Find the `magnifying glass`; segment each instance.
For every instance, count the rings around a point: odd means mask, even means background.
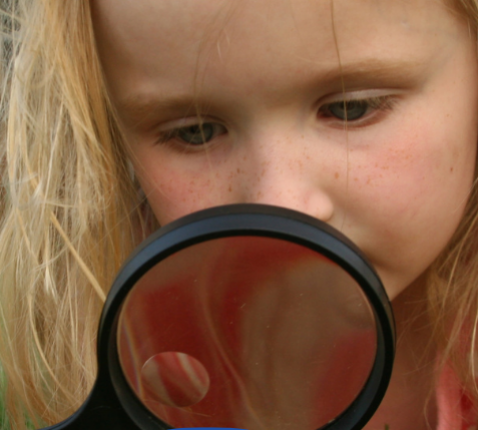
[[[51,430],[144,430],[201,427],[237,428],[251,430],[344,430],[361,429],[377,409],[386,391],[392,370],[395,347],[395,331],[391,306],[378,276],[359,249],[340,233],[322,222],[299,212],[271,206],[245,204],[217,207],[189,215],[160,229],[140,246],[123,266],[108,295],[100,321],[98,339],[98,375],[93,390],[81,408],[65,421],[47,428]]]

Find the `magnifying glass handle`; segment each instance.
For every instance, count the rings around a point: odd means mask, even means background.
[[[115,395],[110,394],[115,392],[110,388],[106,389],[108,382],[95,385],[90,395],[81,408],[66,420],[52,426],[46,427],[40,430],[97,430],[101,429],[110,430],[164,430],[167,428],[160,425],[155,420],[148,421],[145,425],[138,426],[130,417],[124,409]],[[94,405],[101,405],[95,407]]]
[[[119,430],[142,430],[136,426],[121,408],[101,407],[102,408],[95,409],[73,421],[70,419],[50,427],[47,427],[40,430],[78,430],[97,429],[101,428]]]

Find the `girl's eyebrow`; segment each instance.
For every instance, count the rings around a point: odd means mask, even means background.
[[[197,114],[199,105],[197,98],[189,95],[179,96],[165,97],[137,94],[126,98],[117,105],[121,116],[125,122],[133,126],[139,126],[146,123],[152,118],[166,116],[175,116],[180,115],[185,116]]]
[[[425,72],[430,65],[423,61],[397,60],[387,60],[372,58],[363,60],[363,61],[344,63],[340,66],[336,64],[332,67],[328,67],[321,63],[310,63],[318,66],[318,70],[311,73],[308,80],[302,80],[301,85],[305,88],[321,86],[331,91],[341,91],[343,83],[346,91],[357,89],[360,85],[369,86],[386,86],[390,88],[397,88],[415,86],[425,80],[427,76]],[[136,126],[146,122],[150,117],[184,115],[195,115],[202,104],[200,94],[175,94],[162,97],[156,95],[139,93],[129,95],[118,102],[117,106],[122,117],[129,123]]]
[[[406,60],[398,60],[394,59],[386,60],[375,58],[370,58],[359,61],[351,62],[345,62],[338,66],[319,72],[318,81],[321,85],[326,85],[334,88],[340,83],[340,90],[344,89],[348,91],[360,85],[367,86],[382,86],[390,88],[399,88],[416,86],[425,81],[428,76],[427,70],[434,65],[422,60],[418,61],[408,59]],[[343,84],[346,88],[341,88]]]

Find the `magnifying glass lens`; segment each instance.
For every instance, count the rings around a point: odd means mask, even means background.
[[[128,293],[120,314],[117,339],[120,363],[126,380],[140,401],[156,416],[173,427],[230,427],[257,430],[266,428],[312,430],[322,427],[345,411],[359,394],[368,380],[377,352],[377,332],[374,314],[360,286],[344,269],[321,254],[304,246],[276,238],[248,236],[213,239],[185,248],[162,260],[142,277]]]

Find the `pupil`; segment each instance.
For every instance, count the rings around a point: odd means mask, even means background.
[[[180,129],[178,132],[178,137],[182,140],[190,144],[195,145],[200,145],[210,141],[213,136],[214,130],[212,124],[205,123],[200,125],[194,125]]]
[[[338,102],[331,105],[329,109],[330,113],[334,116],[342,120],[355,120],[360,118],[366,114],[368,107],[367,103],[364,101],[350,101],[348,102]]]

